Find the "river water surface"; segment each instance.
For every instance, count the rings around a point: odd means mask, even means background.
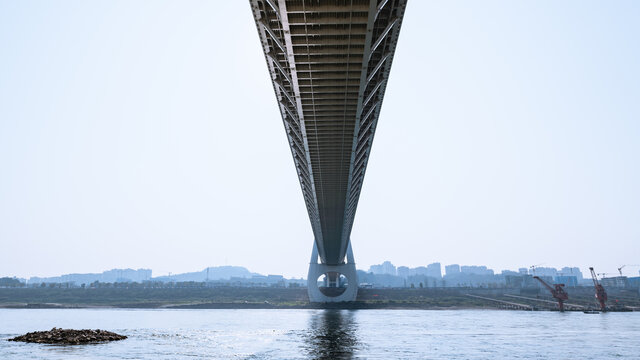
[[[301,359],[640,359],[640,312],[599,314],[478,310],[356,310],[162,310],[66,309],[0,309],[0,359]],[[53,327],[74,328],[99,328],[130,336],[127,340],[104,344],[63,346],[7,342],[8,338],[36,330],[47,330]]]

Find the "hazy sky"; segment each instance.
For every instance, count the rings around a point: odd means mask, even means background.
[[[155,275],[201,270],[207,266],[241,265],[260,273],[306,276],[313,237],[251,10],[247,1],[0,1],[0,276],[46,276],[72,272],[98,272],[115,267],[152,268]],[[614,272],[621,264],[640,264],[640,1],[433,1],[409,0],[351,239],[359,269],[388,259],[397,265],[419,266],[432,262],[486,265],[498,271],[531,265],[596,267],[597,272]],[[624,273],[638,275],[638,268],[628,267]]]

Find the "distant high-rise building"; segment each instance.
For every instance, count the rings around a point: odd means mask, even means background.
[[[460,265],[456,264],[453,264],[445,266],[445,274],[448,275],[455,275],[460,273]]]
[[[426,276],[428,272],[427,267],[422,266],[412,269],[415,275],[422,275]]]
[[[410,276],[415,275],[415,270],[405,266],[400,266],[398,267],[397,268],[397,276],[401,277],[406,278]]]
[[[553,278],[557,276],[558,272],[556,268],[548,267],[535,267],[533,271],[533,275],[536,275],[541,277],[543,276],[547,276]]]
[[[388,261],[384,261],[382,264],[370,266],[369,272],[379,275],[396,275],[396,268],[392,263]]]
[[[396,268],[391,262],[387,261],[386,261],[382,263],[383,269],[383,273],[385,274],[392,275],[396,275],[397,273]]]
[[[554,282],[558,284],[563,284],[568,287],[573,287],[578,286],[578,280],[576,276],[574,275],[566,276],[568,275],[563,275],[561,276],[556,276],[554,280],[556,280]]]
[[[438,279],[442,278],[441,264],[439,263],[434,263],[427,265],[427,276],[433,277]]]
[[[526,268],[519,268],[518,270],[518,274],[519,273],[523,275],[525,275],[529,274],[528,269]]]
[[[623,288],[628,287],[628,278],[625,276],[617,276],[615,277],[603,277],[600,281],[602,285],[606,288]]]
[[[521,277],[522,274],[521,273],[510,270],[502,270],[501,273],[502,276],[516,276]]]
[[[486,275],[494,275],[494,274],[493,270],[489,269],[485,266],[461,266],[461,272],[465,274]]]
[[[578,267],[563,267],[560,271],[561,275],[564,276],[575,276],[577,279],[579,281],[583,279],[583,277],[582,273]]]
[[[103,282],[141,282],[150,280],[152,275],[152,270],[148,269],[140,269],[136,270],[130,269],[111,269],[113,270],[103,271],[100,281]]]

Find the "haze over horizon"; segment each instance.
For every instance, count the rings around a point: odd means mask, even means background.
[[[197,1],[73,2],[0,1],[0,212],[0,275],[24,277],[99,272],[114,268],[151,268],[157,275],[200,270],[208,266],[235,265],[257,272],[305,278],[313,237],[249,4],[244,1],[216,2]],[[488,266],[497,271],[543,263],[547,267],[576,266],[614,274],[622,264],[640,264],[640,106],[639,2],[630,1],[604,2],[575,0],[563,2],[409,2],[403,24],[351,238],[358,269],[385,261],[413,267],[434,263]],[[623,271],[637,276],[637,267]]]
[[[251,274],[268,275],[281,275],[269,271],[263,272],[257,272],[246,266],[240,265],[217,265],[197,269],[193,269],[182,272],[176,272],[170,271],[166,273],[156,273],[152,269],[136,267],[114,268],[104,269],[100,271],[88,272],[83,272],[75,271],[70,273],[42,276],[35,274],[28,276],[18,277],[27,280],[35,278],[49,278],[70,275],[97,274],[119,270],[132,270],[136,271],[143,270],[152,270],[152,278],[163,278],[177,276],[186,274],[201,273],[210,269],[244,268]],[[638,277],[640,272],[638,265],[622,268],[623,275],[631,277]],[[480,264],[441,264],[441,276],[446,275],[445,266],[450,265],[458,265],[463,266],[467,265],[476,266],[484,266]],[[561,273],[562,267],[573,267],[569,265],[555,267],[542,264],[537,264],[534,268],[555,268]],[[518,272],[519,268],[504,269],[494,269],[487,265],[487,269],[493,270],[496,275],[500,274],[502,270],[508,270]],[[599,278],[606,276],[618,276],[620,272],[610,273],[602,273],[598,271],[597,274]],[[590,279],[589,269],[580,268],[584,279]],[[298,276],[283,276],[288,279],[307,279],[306,274]],[[358,267],[357,271],[362,271],[369,272],[370,267],[362,268]],[[520,268],[527,268],[530,274],[532,274],[532,267],[524,265]],[[12,277],[12,274],[0,274],[0,277]],[[391,262],[395,267],[401,267],[405,265]],[[576,275],[565,273],[561,275]],[[424,264],[423,267],[430,264]]]

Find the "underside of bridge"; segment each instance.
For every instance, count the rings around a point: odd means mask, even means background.
[[[326,282],[337,286],[336,273],[347,271],[344,266],[354,262],[351,255],[345,265],[350,248],[350,235],[379,115],[407,0],[250,0],[251,5],[295,164],[315,239],[314,252],[320,260],[319,264],[312,258],[311,268],[318,264],[318,269],[310,272],[309,284],[316,281],[316,272],[329,274]],[[357,286],[354,263],[353,279],[349,279],[349,287]]]

